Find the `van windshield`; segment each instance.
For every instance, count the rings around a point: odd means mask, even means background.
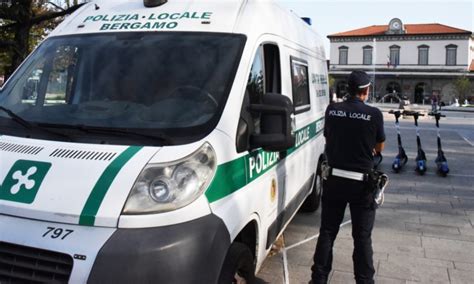
[[[54,37],[47,40],[34,52],[4,88],[0,97],[0,106],[7,108],[26,121],[39,125],[67,131],[81,127],[130,130],[147,134],[160,133],[172,138],[177,143],[186,143],[200,139],[209,134],[216,125],[224,108],[240,60],[245,38],[241,35],[200,33],[119,33],[115,34],[80,35],[74,36]],[[11,120],[3,111],[0,115],[0,121]]]

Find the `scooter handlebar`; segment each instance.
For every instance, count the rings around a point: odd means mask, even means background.
[[[444,117],[445,117],[447,116],[440,113],[435,112],[431,112],[427,115],[433,116]]]
[[[402,112],[398,110],[397,111],[391,110],[390,109],[389,113],[394,115],[396,119],[396,122],[398,122],[398,119],[402,116]]]
[[[425,115],[421,113],[416,111],[405,111],[404,110],[403,115],[412,116],[418,115],[419,116],[423,116]]]
[[[391,110],[390,109],[389,114],[401,114],[401,111],[397,110],[398,111]]]

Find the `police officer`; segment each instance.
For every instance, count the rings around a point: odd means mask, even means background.
[[[329,105],[326,111],[326,118],[324,134],[326,138],[326,154],[329,167],[328,175],[323,182],[322,208],[320,233],[317,244],[312,269],[312,283],[327,283],[328,276],[332,268],[332,255],[333,245],[343,219],[346,206],[349,203],[352,223],[352,234],[354,241],[353,261],[355,278],[357,283],[374,283],[373,277],[375,272],[373,264],[373,253],[371,239],[371,233],[375,218],[374,200],[367,183],[367,175],[373,168],[373,153],[383,151],[385,138],[382,113],[376,108],[368,106],[364,103],[369,96],[370,78],[364,71],[353,71],[349,77],[349,98],[344,102]]]

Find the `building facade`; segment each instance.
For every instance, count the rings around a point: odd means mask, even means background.
[[[400,97],[406,97],[413,103],[427,103],[435,94],[440,101],[450,105],[458,97],[454,82],[460,78],[467,77],[474,85],[474,38],[472,32],[438,24],[422,24],[404,25],[400,19],[395,18],[387,25],[377,25],[340,33],[328,36],[331,42],[330,59],[330,74],[335,79],[334,90],[339,98],[347,94],[347,76],[354,70],[363,70],[374,77],[373,96],[377,101]]]

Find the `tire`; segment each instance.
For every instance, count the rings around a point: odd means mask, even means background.
[[[396,159],[392,164],[392,168],[395,173],[399,173],[401,168],[400,160],[397,157]]]
[[[311,194],[307,197],[302,206],[300,210],[300,212],[308,213],[312,213],[316,211],[319,208],[321,199],[322,189],[321,163],[321,161],[318,165],[318,166],[315,178],[313,182]]]
[[[227,253],[221,272],[219,279],[219,284],[223,284],[240,283],[250,284],[254,283],[255,279],[255,268],[254,259],[252,254],[249,248],[245,245],[241,243],[235,242],[230,247]],[[245,282],[238,282],[237,279],[238,278],[245,280]]]

